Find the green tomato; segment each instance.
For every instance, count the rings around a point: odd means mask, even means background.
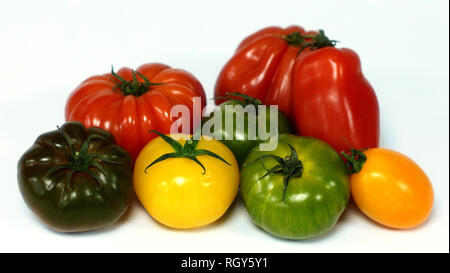
[[[321,235],[333,227],[347,206],[350,194],[349,179],[344,163],[337,152],[330,146],[324,142],[310,137],[301,137],[288,134],[280,135],[278,145],[274,151],[261,151],[258,145],[249,154],[241,170],[241,193],[249,214],[256,225],[276,236],[289,239],[305,239]]]
[[[80,122],[67,122],[57,130],[45,133],[38,137],[34,144],[23,154],[18,163],[18,182],[21,193],[27,205],[48,227],[61,232],[77,232],[98,229],[111,225],[119,219],[127,209],[132,193],[132,160],[130,155],[123,149],[116,145],[113,135],[105,130],[93,127],[86,129]]]
[[[258,128],[258,124],[260,113],[250,114],[245,112],[244,107],[250,104],[252,104],[256,107],[261,104],[258,100],[239,93],[227,93],[237,97],[244,98],[244,100],[231,98],[221,104],[213,111],[209,117],[202,120],[202,125],[214,118],[214,115],[218,113],[221,115],[221,127],[217,130],[213,127],[215,134],[207,131],[205,134],[216,138],[226,145],[234,154],[240,166],[241,166],[251,149],[263,141],[257,132],[254,140],[249,137],[249,128]],[[271,109],[267,105],[265,112],[266,132],[269,132],[270,128],[270,117],[277,113],[277,120],[278,124],[277,129],[277,134],[282,133],[292,133],[292,126],[287,116],[280,111]],[[229,106],[233,107],[237,105],[241,106],[244,108],[238,108],[232,118],[233,127],[226,128],[226,107]],[[237,122],[239,119],[243,119],[245,126],[242,128],[237,128]]]

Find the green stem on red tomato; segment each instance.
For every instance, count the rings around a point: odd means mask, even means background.
[[[114,72],[113,68],[112,66],[111,73],[114,78],[118,83],[113,87],[113,91],[119,89],[124,96],[129,95],[140,96],[144,94],[149,91],[151,86],[160,85],[164,83],[151,83],[148,78],[143,75],[137,71],[132,70],[132,80],[128,81]],[[137,75],[145,81],[143,82],[138,80]]]
[[[291,46],[299,47],[300,49],[298,53],[299,55],[305,48],[310,48],[310,50],[314,50],[319,49],[325,47],[334,47],[338,41],[334,40],[330,40],[321,28],[316,34],[307,35],[303,34],[297,31],[281,37]]]
[[[299,33],[301,32],[296,31],[282,37],[290,46],[299,47],[306,43],[305,38],[309,38],[306,36]]]

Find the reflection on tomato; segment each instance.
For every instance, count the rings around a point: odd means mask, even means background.
[[[137,196],[150,215],[160,223],[169,227],[180,229],[186,229],[200,227],[212,223],[221,217],[228,209],[237,195],[239,184],[239,169],[233,153],[223,144],[217,140],[207,137],[203,137],[197,142],[181,138],[176,141],[167,139],[168,135],[153,139],[145,146],[136,160],[134,172],[134,186]],[[161,156],[175,153],[178,155],[158,161]],[[217,157],[208,152],[214,153]],[[198,162],[193,159],[197,158]]]
[[[153,133],[149,134],[149,130],[154,129],[164,133],[169,133],[171,124],[177,117],[171,118],[170,113],[172,106],[179,104],[188,106],[192,117],[194,97],[201,97],[201,106],[204,107],[206,102],[204,91],[199,81],[189,72],[179,69],[175,69],[163,64],[155,63],[147,63],[134,70],[126,67],[121,69],[116,73],[109,73],[91,77],[81,83],[71,94],[67,102],[65,111],[66,121],[80,121],[87,127],[93,126],[102,128],[113,133],[118,144],[129,152],[134,160],[144,145],[157,135]]]
[[[289,134],[281,134],[276,149],[272,151],[262,151],[258,145],[251,151],[244,163],[241,173],[241,191],[247,210],[255,224],[270,233],[281,238],[294,239],[305,239],[318,236],[330,230],[335,224],[347,206],[350,195],[349,177],[344,164],[339,155],[331,146],[319,140],[308,137],[301,137]]]
[[[286,28],[274,27],[265,28],[252,34],[242,41],[231,58],[222,69],[216,83],[215,89],[216,105],[225,101],[221,98],[228,92],[239,92],[258,99],[265,105],[278,105],[279,109],[289,117],[295,128],[297,134],[316,138],[326,142],[340,152],[348,146],[343,138],[347,139],[353,147],[360,149],[377,147],[379,143],[379,108],[377,98],[373,88],[363,74],[360,61],[356,52],[348,48],[335,48],[336,41],[328,38],[323,31],[305,31],[301,26],[290,26]]]

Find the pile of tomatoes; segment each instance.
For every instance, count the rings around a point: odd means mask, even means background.
[[[219,74],[214,91],[216,110],[222,110],[229,106],[274,105],[279,107],[253,113],[236,112],[231,127],[223,125],[216,128],[220,137],[200,130],[216,115],[222,115],[224,111],[214,111],[199,124],[195,122],[195,104],[199,102],[200,110],[206,106],[206,97],[201,83],[189,72],[157,63],[144,64],[135,70],[126,68],[86,79],[70,94],[65,111],[66,123],[56,130],[42,134],[20,159],[18,165],[19,188],[27,205],[49,227],[60,232],[77,232],[103,228],[116,222],[126,211],[134,191],[143,206],[154,219],[166,226],[178,229],[196,228],[216,221],[227,211],[239,192],[254,223],[265,231],[282,238],[303,239],[319,236],[332,228],[346,208],[351,197],[363,213],[376,222],[392,228],[403,229],[418,226],[429,217],[433,203],[433,189],[428,177],[414,161],[395,151],[379,148],[379,108],[376,94],[362,72],[358,55],[352,49],[336,47],[336,41],[328,38],[323,31],[306,31],[297,25],[285,28],[267,27],[245,38]],[[268,122],[274,114],[277,120],[275,149],[267,150],[260,145],[269,142],[258,135],[251,139],[248,127],[238,130],[236,124],[238,118],[250,122]],[[189,134],[169,134],[175,122],[191,125],[182,129]],[[170,112],[176,105],[185,105],[189,113],[179,118]]]

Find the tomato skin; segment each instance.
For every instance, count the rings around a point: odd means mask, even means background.
[[[285,29],[278,27],[269,27],[252,34],[242,41],[234,55],[224,66],[217,80],[215,90],[215,97],[223,96],[228,92],[239,92],[257,98],[267,105],[278,105],[279,109],[288,116],[293,123],[297,134],[318,138],[330,144],[339,152],[349,147],[344,138],[356,149],[378,147],[379,141],[379,108],[377,99],[373,89],[362,73],[359,57],[354,51],[346,48],[339,49],[329,45],[313,50],[306,48],[299,54],[300,46],[286,41],[287,35],[298,32],[307,40],[317,32],[307,31],[298,26],[291,26]],[[215,104],[219,104],[224,101],[218,98]]]
[[[140,96],[125,95],[119,90],[112,90],[118,82],[111,73],[90,77],[73,90],[68,99],[65,110],[66,121],[80,121],[87,127],[95,126],[110,131],[115,137],[118,144],[129,152],[134,160],[144,145],[157,135],[147,133],[152,129],[165,133],[169,132],[172,123],[176,118],[170,118],[170,110],[173,105],[180,104],[188,106],[192,117],[193,97],[201,97],[202,109],[206,103],[205,93],[200,83],[193,75],[186,71],[172,68],[166,65],[158,63],[149,63],[141,66],[135,70],[147,78],[151,83],[163,83],[165,84],[151,86],[147,92]],[[120,69],[116,74],[128,81],[133,80],[132,69],[126,67]],[[145,82],[142,78],[138,76],[138,81]]]
[[[245,108],[245,105],[233,100],[229,100],[217,106],[216,110],[221,112],[212,112],[210,116],[202,120],[203,124],[214,117],[215,113],[220,113],[222,121],[222,128],[216,132],[220,138],[220,141],[226,145],[234,154],[240,167],[248,154],[254,146],[258,145],[262,141],[257,135],[255,140],[249,139],[249,127],[258,128],[258,123],[259,119],[258,114],[254,117],[250,117],[242,111],[237,112],[233,117],[233,128],[226,128],[226,116],[225,112],[226,106],[232,106],[241,105]],[[286,115],[279,111],[277,111],[278,121],[278,133],[292,133],[292,126]],[[273,112],[267,105],[266,110],[266,130],[268,131],[270,127],[270,118]],[[246,127],[242,130],[237,130],[236,127],[238,116],[242,117]],[[204,134],[214,137],[214,134],[205,131]]]
[[[134,187],[138,198],[151,216],[160,223],[171,228],[184,229],[197,228],[211,223],[217,220],[226,212],[236,197],[239,186],[239,169],[235,158],[230,150],[222,143],[208,137],[202,137],[198,144],[197,148],[212,151],[227,161],[231,166],[215,158],[207,156],[199,156],[198,160],[203,164],[206,170],[205,174],[200,166],[188,158],[172,158],[161,161],[147,169],[147,174],[144,169],[157,158],[164,154],[173,152],[173,148],[160,137],[156,137],[143,148],[135,163],[134,176]],[[179,138],[178,143],[184,144],[185,140]]]
[[[104,137],[104,139],[94,138],[88,147],[87,153],[100,155],[95,160],[105,172],[94,166],[89,169],[97,176],[102,186],[99,188],[96,180],[85,172],[77,170],[72,176],[70,182],[66,181],[68,173],[74,170],[70,167],[61,169],[51,174],[49,172],[52,167],[69,164],[70,160],[66,155],[71,154],[71,149],[61,133],[55,130],[40,135],[35,142],[21,157],[18,163],[17,177],[20,191],[24,200],[28,206],[39,218],[45,225],[54,230],[61,232],[79,232],[100,229],[111,225],[117,221],[127,210],[132,193],[132,158],[127,152],[116,144],[111,133],[98,128],[85,128],[80,122],[68,122],[61,126],[61,130],[65,132],[71,140],[76,151],[80,150],[83,144],[89,136],[96,135]],[[100,156],[105,157],[110,160],[118,161],[116,165],[100,160]]]
[[[433,206],[434,196],[432,185],[428,177],[418,165],[408,157],[398,152],[392,150],[380,148],[376,148],[363,151],[367,158],[360,172],[351,175],[350,179],[352,196],[355,202],[362,212],[375,221],[388,227],[399,229],[404,229],[416,227],[426,221],[430,214]]]
[[[248,156],[241,171],[241,191],[247,210],[255,224],[270,233],[281,238],[294,239],[305,239],[319,236],[332,228],[347,206],[350,194],[349,178],[345,166],[338,153],[329,145],[319,140],[308,137],[302,137],[286,134],[279,136],[278,147],[273,151],[260,151],[258,146],[254,148]],[[291,178],[286,191],[284,202],[282,202],[283,190],[283,174],[271,174],[262,179],[258,179],[267,172],[259,160],[255,160],[260,156],[272,154],[282,157],[289,155],[289,143],[297,150],[299,160],[303,163],[303,175],[298,178]],[[263,159],[265,167],[270,170],[276,163],[273,159]]]
[[[309,34],[304,29],[298,26],[291,26],[284,29],[279,27],[268,27],[257,32],[244,39],[238,47],[235,53],[223,68],[218,77],[215,88],[214,97],[225,96],[227,92],[239,92],[258,99],[265,105],[277,104],[282,112],[291,117],[291,88],[290,79],[291,71],[299,49],[288,45],[283,36],[297,31],[303,34]],[[222,103],[225,100],[217,99],[216,104]]]
[[[349,145],[356,149],[379,147],[379,108],[377,98],[373,89],[362,73],[360,61],[358,55],[350,49],[344,48],[325,47],[317,50],[307,50],[301,53],[294,67],[292,87],[294,90],[292,98],[297,107],[293,108],[294,123],[298,134],[318,138],[332,145],[338,152],[348,149]]]

